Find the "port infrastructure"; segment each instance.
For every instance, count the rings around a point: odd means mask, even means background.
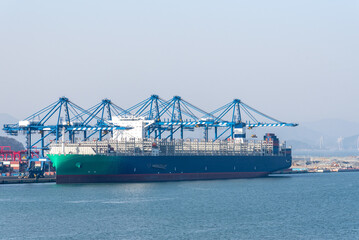
[[[104,110],[109,108],[109,101],[102,101],[98,106],[98,108],[94,108],[93,112],[84,109],[72,102],[67,97],[60,97],[59,100],[38,111],[21,121],[15,124],[5,124],[3,130],[10,135],[16,136],[20,133],[26,134],[26,142],[27,158],[30,159],[39,149],[41,152],[41,156],[45,156],[44,151],[47,150],[52,141],[59,141],[61,136],[64,141],[65,134],[67,134],[70,142],[74,142],[75,140],[76,133],[83,132],[85,139],[88,139],[87,132],[91,130],[92,134],[99,132],[101,137],[103,131],[110,131],[114,129],[126,129],[125,127],[115,126],[112,123],[105,119]],[[40,135],[35,141],[31,141],[34,134]],[[41,147],[37,148],[35,147],[40,143]],[[92,123],[96,120],[98,121],[94,124]],[[50,141],[45,143],[46,139]],[[99,112],[102,117],[99,117]]]
[[[245,130],[257,127],[294,127],[299,124],[293,123],[287,123],[276,119],[257,110],[238,99],[235,99],[211,112],[206,111],[185,100],[179,96],[175,96],[169,100],[165,100],[156,95],[151,95],[150,97],[138,103],[127,109],[125,109],[115,104],[109,99],[104,99],[100,102],[86,110],[72,102],[67,97],[61,97],[55,102],[26,118],[26,119],[15,124],[5,124],[3,130],[10,135],[17,135],[20,133],[26,134],[26,139],[27,159],[36,155],[36,151],[41,150],[41,156],[45,156],[45,152],[52,141],[58,142],[61,137],[64,142],[66,134],[70,142],[80,139],[87,141],[93,138],[98,134],[97,140],[102,140],[107,134],[113,134],[113,130],[125,130],[131,127],[113,125],[112,120],[113,117],[140,117],[153,122],[146,126],[146,138],[165,139],[173,140],[175,134],[179,132],[180,138],[184,139],[184,131],[194,131],[195,129],[202,128],[204,133],[204,139],[208,141],[210,129],[214,129],[214,140],[221,138],[226,139],[233,138],[245,138]],[[35,134],[40,135],[34,142],[31,136]],[[39,143],[40,147],[36,148]]]
[[[209,116],[209,113],[193,105],[179,96],[175,96],[169,100],[165,100],[156,95],[149,96],[150,97],[131,107],[126,110],[133,113],[134,116],[139,117],[143,117],[148,120],[153,120],[153,123],[147,129],[147,137],[151,137],[152,133],[154,138],[162,139],[164,131],[170,133],[164,138],[173,140],[174,134],[178,131],[180,131],[180,138],[184,139],[184,130],[188,130],[193,131],[195,127],[206,126],[212,124],[212,122],[208,122],[200,117],[204,115]]]
[[[214,120],[214,122],[218,122],[219,124],[215,126],[215,139],[217,139],[230,130],[230,134],[225,138],[236,138],[235,129],[239,129],[240,135],[245,137],[245,128],[250,129],[257,127],[294,127],[299,125],[296,123],[289,123],[281,121],[259,111],[243,102],[239,99],[234,99],[234,100],[218,108],[209,114],[217,116]],[[224,131],[219,135],[217,133],[217,127],[223,127]]]
[[[25,150],[15,151],[11,149],[11,146],[0,146],[0,160],[5,161],[21,161],[26,160],[27,151]],[[38,150],[34,150],[31,152],[32,154],[31,158],[38,158],[39,156],[39,152]]]
[[[91,107],[85,111],[83,111],[76,117],[77,119],[81,118],[78,129],[84,132],[83,138],[85,141],[89,139],[97,133],[99,134],[98,139],[101,141],[103,137],[110,133],[112,134],[114,129],[126,129],[125,127],[113,126],[112,121],[112,117],[115,116],[127,117],[132,115],[130,112],[113,103],[110,99],[103,99],[101,102]],[[87,131],[82,127],[89,127],[92,131],[91,135],[87,135]],[[95,126],[96,130],[93,129],[89,126]]]
[[[214,128],[214,141],[224,136],[226,139],[230,138],[245,137],[245,128],[251,129],[255,127],[293,127],[299,125],[295,123],[288,123],[278,120],[263,113],[244,103],[240,100],[236,99],[226,104],[211,112],[203,110],[178,96],[175,96],[171,99],[166,101],[157,95],[153,95],[148,98],[135,105],[127,110],[135,116],[142,117],[155,121],[147,129],[147,137],[149,138],[153,132],[155,138],[162,138],[165,131],[170,132],[165,138],[173,139],[176,132],[180,129],[180,138],[184,139],[184,130],[188,130],[192,131],[196,128],[204,128],[204,139],[208,142],[208,130]],[[241,134],[235,134],[235,129],[240,130]],[[225,135],[230,129],[230,135]],[[218,131],[219,127],[223,131]]]

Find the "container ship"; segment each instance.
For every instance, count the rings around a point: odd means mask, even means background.
[[[132,124],[133,128],[129,130],[118,130],[111,139],[99,141],[87,141],[75,143],[53,143],[47,156],[52,162],[56,170],[56,183],[88,183],[111,182],[144,182],[167,181],[248,178],[265,176],[273,172],[289,168],[292,162],[291,149],[284,143],[280,143],[278,138],[272,133],[265,134],[263,140],[251,140],[243,138],[237,138],[226,140],[222,140],[176,139],[172,140],[143,138],[145,129],[143,124]],[[132,137],[137,134],[137,138]]]

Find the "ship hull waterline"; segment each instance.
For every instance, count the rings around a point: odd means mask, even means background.
[[[125,182],[149,182],[182,181],[205,180],[228,179],[250,178],[267,176],[270,172],[258,172],[254,173],[196,173],[178,174],[174,173],[170,174],[132,174],[110,175],[56,175],[56,181],[58,184],[69,183],[96,183]]]
[[[93,183],[116,182],[149,182],[170,181],[203,180],[226,179],[249,178],[266,176],[272,172],[289,168],[291,165],[291,156],[225,156],[120,156],[98,155],[78,155],[74,154],[62,155],[55,154],[48,156],[56,168],[56,182],[61,184],[64,183]]]

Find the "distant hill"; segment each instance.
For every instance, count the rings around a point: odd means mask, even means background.
[[[5,124],[14,124],[18,122],[19,120],[12,116],[8,114],[4,113],[0,113],[0,136],[8,136],[3,130],[4,123]],[[24,135],[19,134],[19,136],[11,136],[12,138],[17,140],[18,141],[23,144],[25,144],[26,140]]]
[[[320,121],[299,123],[299,126],[295,127],[264,128],[256,128],[248,132],[247,136],[254,133],[259,137],[265,133],[272,132],[276,134],[282,141],[287,141],[287,144],[293,146],[294,152],[300,150],[326,150],[328,151],[339,150],[338,140],[341,136],[343,139],[343,151],[348,150],[357,149],[357,145],[359,133],[359,123],[352,122],[338,119],[325,119]],[[323,143],[320,149],[320,139],[323,138]]]
[[[344,120],[338,119],[324,119],[319,121],[302,123],[302,125],[309,129],[314,130],[321,133],[334,138],[336,139],[340,137],[340,136],[344,138],[347,137],[353,136],[355,134],[359,134],[359,123]]]
[[[10,146],[12,150],[17,151],[24,150],[24,147],[22,143],[13,138],[0,136],[0,146]]]
[[[287,146],[291,146],[295,149],[293,150],[298,149],[306,149],[308,150],[313,149],[313,145],[312,147],[311,145],[301,141],[294,140],[290,140],[286,141],[286,143]]]
[[[17,123],[19,120],[12,116],[8,114],[4,113],[0,113],[0,136],[4,136],[7,134],[1,129],[3,129],[3,125],[6,124]]]
[[[342,142],[343,149],[347,149],[350,150],[354,149],[358,149],[359,145],[359,134],[356,135],[344,138]]]

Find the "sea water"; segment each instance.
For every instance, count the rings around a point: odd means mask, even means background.
[[[227,180],[192,181],[156,183],[104,184],[79,184],[57,185],[53,183],[0,185],[0,239],[359,239],[359,172],[350,172],[346,173],[317,173],[282,175],[274,175],[264,178]]]

